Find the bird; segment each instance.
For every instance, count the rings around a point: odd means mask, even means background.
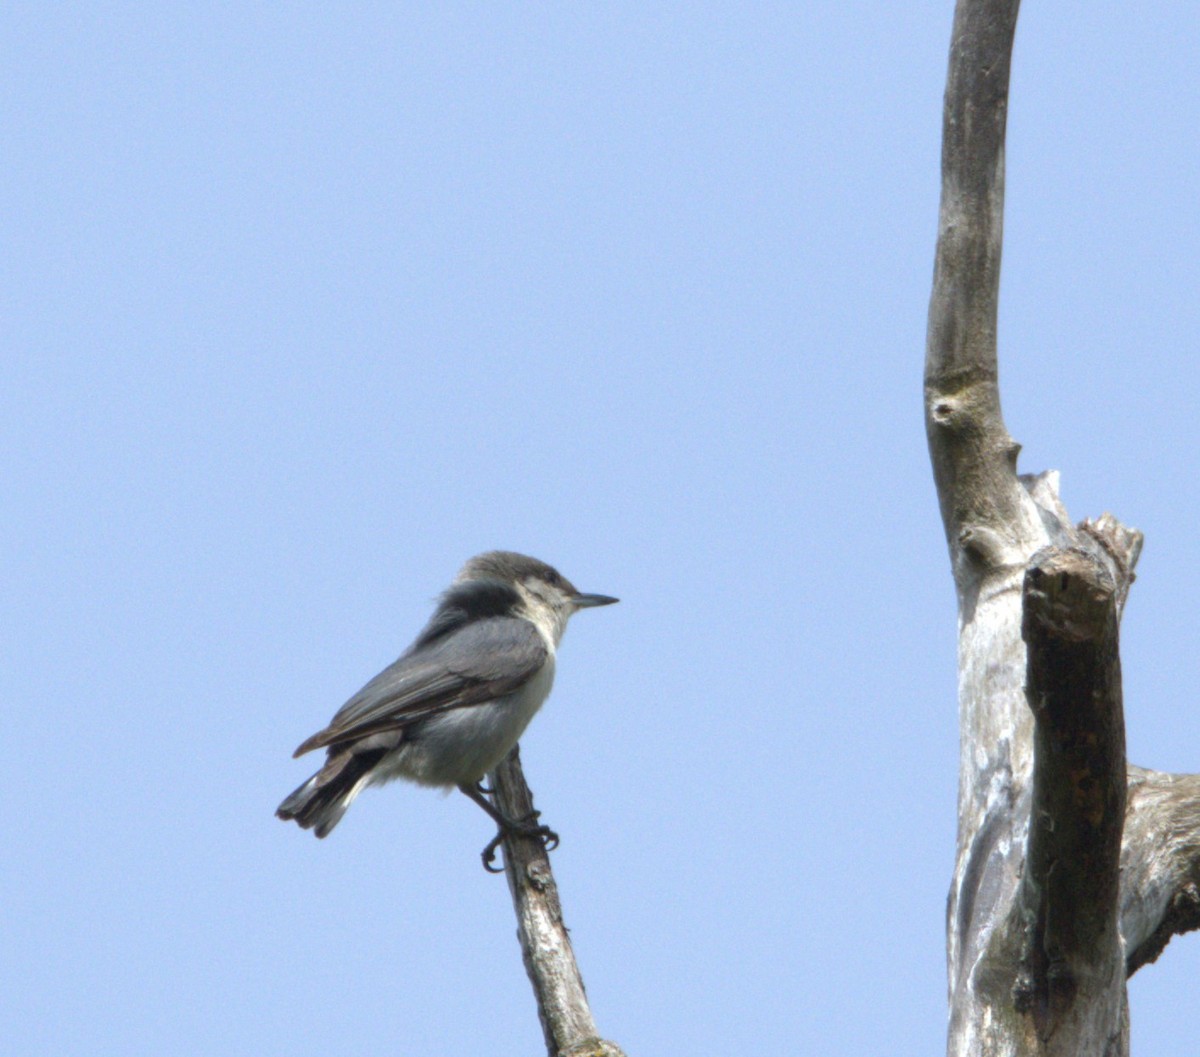
[[[477,555],[466,562],[440,600],[430,620],[407,650],[348,700],[325,727],[298,745],[294,758],[324,747],[325,765],[281,802],[275,815],[326,838],[364,787],[402,778],[420,785],[459,790],[485,810],[500,830],[483,854],[486,868],[503,834],[518,833],[541,838],[548,848],[558,844],[557,834],[536,822],[537,813],[523,819],[509,818],[486,798],[482,780],[510,752],[548,696],[554,678],[557,650],[570,617],[578,610],[617,603],[615,597],[580,592],[551,565],[517,552],[498,550]]]

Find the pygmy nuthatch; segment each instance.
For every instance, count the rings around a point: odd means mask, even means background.
[[[517,553],[494,550],[470,559],[444,595],[426,627],[402,656],[363,687],[336,714],[328,726],[300,744],[295,756],[326,747],[327,757],[324,767],[283,801],[275,814],[325,838],[363,787],[402,778],[427,786],[456,787],[481,806],[505,832],[525,833],[556,843],[557,837],[533,818],[509,819],[487,800],[479,782],[510,752],[549,693],[554,675],[556,650],[570,616],[579,609],[613,604],[617,598],[580,592],[550,565]],[[484,853],[487,866],[495,840]]]

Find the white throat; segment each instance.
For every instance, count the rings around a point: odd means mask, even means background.
[[[563,637],[571,610],[569,604],[565,603],[556,605],[533,593],[524,584],[516,583],[516,588],[521,597],[521,616],[533,623],[547,644],[552,655]]]

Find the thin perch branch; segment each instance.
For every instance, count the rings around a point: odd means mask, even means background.
[[[625,1057],[618,1046],[599,1038],[565,924],[548,854],[539,838],[506,834],[503,840],[505,870],[518,922],[518,933],[525,966],[534,991],[549,1057]],[[490,776],[495,804],[508,818],[526,818],[534,811],[532,795],[524,778],[517,746]]]

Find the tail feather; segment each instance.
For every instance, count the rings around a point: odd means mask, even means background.
[[[332,752],[323,768],[289,795],[276,809],[276,816],[284,820],[295,820],[303,829],[313,829],[317,838],[324,838],[338,823],[354,799],[369,780],[371,770],[384,754],[384,750],[355,753],[347,748],[337,752]]]

